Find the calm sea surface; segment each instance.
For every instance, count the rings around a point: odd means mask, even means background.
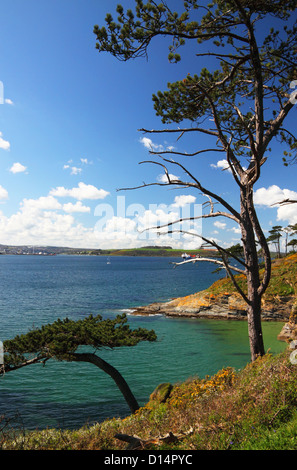
[[[227,365],[240,369],[249,361],[250,357],[246,322],[165,318],[161,316],[137,317],[130,314],[130,308],[158,301],[166,301],[174,297],[189,295],[207,287],[221,276],[213,274],[214,265],[205,263],[173,269],[169,261],[177,261],[171,258],[112,257],[107,265],[107,257],[72,256],[0,256],[0,341],[4,340],[60,318],[80,319],[92,313],[112,318],[119,313],[127,312],[131,327],[142,327],[155,330],[159,339],[154,343],[141,343],[135,347],[101,351],[100,355],[122,373],[141,405],[145,404],[155,387],[162,382],[179,382],[189,377],[211,375]],[[75,428],[112,417],[123,417],[130,413],[125,401],[112,380],[98,368],[90,364],[49,361],[45,367],[38,364],[4,375],[0,380],[0,414],[11,418],[13,424],[29,429],[52,427]],[[285,344],[280,342],[276,338],[282,327],[282,322],[263,323],[265,347],[275,354],[285,348]]]

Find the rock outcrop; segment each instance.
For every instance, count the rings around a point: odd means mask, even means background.
[[[150,396],[150,401],[153,401],[159,403],[165,403],[169,396],[174,386],[170,383],[160,383]]]
[[[168,316],[222,319],[232,319],[243,320],[247,319],[246,304],[229,279],[225,278],[217,281],[207,289],[189,296],[177,298],[168,302],[160,303],[154,303],[147,306],[139,307],[135,309],[134,314],[139,315],[149,315],[160,314]],[[286,322],[282,330],[278,336],[279,340],[289,342],[297,338],[297,253],[288,255],[284,258],[274,260],[272,264],[271,277],[269,285],[262,299],[262,320],[267,321],[277,321]],[[245,277],[242,275],[237,275],[236,277],[243,290],[245,289]]]
[[[212,294],[208,289],[197,293],[184,297],[174,299],[168,302],[160,303],[154,303],[149,305],[136,308],[133,314],[138,315],[147,315],[162,314],[166,316],[223,319],[235,319],[242,320],[247,318],[246,305],[239,294],[235,293],[228,293]],[[289,321],[291,310],[295,297],[293,296],[288,296],[284,298],[276,298],[272,301],[263,301],[262,309],[262,319],[267,321],[271,320],[278,321]]]
[[[292,306],[290,315],[289,320],[283,327],[279,335],[278,334],[278,339],[281,341],[290,342],[297,339],[297,301],[296,299],[294,303]]]

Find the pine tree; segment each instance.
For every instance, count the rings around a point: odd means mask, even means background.
[[[247,281],[247,295],[242,291],[232,273],[233,267],[225,261],[225,267],[235,286],[247,304],[248,325],[252,361],[265,353],[261,323],[261,299],[269,283],[271,272],[271,261],[268,245],[258,219],[253,200],[253,188],[260,178],[262,165],[267,164],[273,141],[276,137],[284,146],[285,158],[296,159],[297,151],[297,139],[285,125],[286,118],[293,110],[297,98],[290,87],[296,78],[297,25],[296,20],[296,0],[215,0],[208,3],[201,0],[191,0],[176,2],[135,0],[135,10],[125,10],[120,4],[117,8],[115,20],[111,13],[107,14],[105,26],[95,26],[94,30],[97,40],[96,47],[100,53],[107,52],[122,61],[147,56],[150,43],[157,38],[170,37],[172,41],[169,52],[169,61],[178,63],[182,57],[178,51],[190,43],[196,44],[196,61],[205,64],[194,76],[186,75],[174,83],[169,83],[166,91],[159,91],[152,97],[156,113],[167,127],[155,130],[141,129],[143,133],[170,133],[181,138],[189,133],[197,135],[197,151],[191,154],[172,151],[158,152],[161,161],[150,162],[162,166],[167,177],[167,183],[153,183],[141,185],[136,187],[160,185],[195,188],[210,199],[210,212],[202,217],[226,217],[236,222],[240,226],[244,257],[240,262]],[[239,211],[233,207],[210,187],[202,183],[203,176],[198,170],[199,177],[188,170],[181,162],[167,158],[168,152],[176,158],[198,158],[208,152],[223,152],[238,188]],[[186,173],[187,181],[171,179],[168,165],[178,166]],[[265,267],[264,275],[260,279],[257,251],[257,243],[263,255]],[[213,139],[213,145],[204,148],[198,147],[201,134]],[[269,26],[269,18],[277,18],[281,30],[275,30]],[[211,244],[220,251],[224,260],[225,250],[213,242],[202,237],[203,241]],[[216,60],[217,68],[207,66],[207,59]],[[222,210],[213,211],[213,201],[219,204]],[[174,11],[172,5],[180,7],[178,11]]]
[[[13,339],[4,341],[4,366],[1,373],[6,373],[37,363],[44,363],[53,358],[60,361],[77,362],[88,362],[94,364],[110,376],[119,388],[133,414],[139,407],[137,401],[127,383],[118,370],[98,356],[97,351],[103,348],[114,348],[137,345],[141,341],[156,341],[156,333],[142,328],[132,330],[127,323],[126,314],[119,315],[114,319],[104,319],[99,315],[95,316],[91,315],[83,319],[76,321],[67,318],[63,320],[59,319],[53,323],[45,325],[40,328],[32,330],[25,334],[19,335]],[[78,352],[79,345],[91,347],[85,352]]]

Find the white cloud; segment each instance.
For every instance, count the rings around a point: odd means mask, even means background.
[[[280,202],[287,198],[292,199],[297,199],[297,192],[287,189],[282,189],[275,185],[273,185],[265,189],[264,187],[258,189],[254,194],[254,201],[256,205],[270,206]]]
[[[188,234],[175,233],[169,235],[166,228],[158,230],[152,230],[153,227],[175,221],[179,214],[172,212],[169,213],[161,209],[155,210],[146,210],[141,214],[132,219],[127,217],[112,216],[108,220],[100,219],[95,227],[95,231],[98,241],[98,245],[102,248],[131,248],[157,244],[159,246],[170,246],[182,249],[197,249],[201,244],[201,239]],[[193,234],[198,232],[193,229]]]
[[[160,174],[159,176],[158,174],[157,180],[158,182],[163,183],[168,183],[168,179],[166,174]],[[179,177],[174,175],[175,174],[169,174],[170,180],[177,180],[181,179]]]
[[[25,211],[33,209],[33,210],[37,209],[38,210],[54,210],[61,209],[62,205],[52,196],[43,196],[36,199],[28,199],[24,198],[21,204],[21,207],[22,211]]]
[[[217,162],[217,164],[212,164],[210,165],[212,168],[226,170],[231,173],[231,170],[229,164],[226,159],[222,159]]]
[[[123,217],[119,217],[113,216],[112,218],[107,221],[105,231],[109,233],[117,233],[117,238],[121,239],[124,233],[125,234],[130,233],[130,234],[136,231],[136,223],[135,221],[128,218]]]
[[[164,142],[164,145],[154,143],[150,138],[144,137],[140,139],[139,142],[144,145],[144,147],[151,151],[158,152],[166,151],[173,152],[175,149],[175,147],[171,145],[167,145],[169,144],[166,142]]]
[[[86,189],[87,185],[80,185],[79,187],[68,190],[57,188],[51,194],[34,199],[23,199],[16,213],[8,217],[0,212],[0,229],[3,242],[16,245],[42,245],[65,246],[81,248],[122,248],[137,247],[154,244],[171,246],[181,249],[194,249],[199,247],[202,239],[187,234],[177,233],[167,234],[167,228],[154,230],[145,230],[155,226],[164,225],[175,221],[180,218],[180,212],[183,208],[161,205],[146,210],[130,211],[131,215],[115,216],[112,205],[104,204],[109,210],[107,217],[104,211],[95,212],[92,226],[87,226],[75,219],[75,213],[90,213],[90,208],[86,206],[79,200],[72,203],[60,203],[58,195],[77,197],[82,195],[71,190]],[[192,224],[188,231],[198,234],[202,232],[198,224]],[[7,191],[0,186],[0,200],[8,197]],[[95,194],[93,189],[91,195]],[[85,190],[82,194],[86,196]],[[176,229],[184,228],[180,226]]]
[[[277,214],[277,220],[282,221],[287,221],[289,225],[290,224],[296,224],[297,222],[297,204],[294,204],[290,205],[286,205],[278,208]]]
[[[197,198],[191,195],[179,195],[181,196],[176,196],[173,205],[173,207],[183,207],[187,204],[195,203],[196,199]]]
[[[237,234],[241,234],[241,229],[238,227],[233,227],[230,229],[228,230],[231,231]]]
[[[87,160],[89,159],[85,158],[80,158],[80,160],[82,164],[86,164],[87,166],[87,164],[91,164],[93,163]]]
[[[0,200],[4,200],[8,199],[8,194],[7,190],[0,185]]]
[[[71,168],[71,174],[74,175],[80,174],[82,171],[82,169],[74,166],[72,167]]]
[[[4,140],[2,136],[3,136],[2,132],[0,132],[0,149],[7,150],[11,149],[10,148],[10,143],[8,141]]]
[[[264,187],[258,189],[254,194],[254,201],[256,205],[273,208],[277,208],[277,221],[285,221],[291,224],[297,223],[297,204],[292,204],[281,206],[277,204],[284,200],[289,199],[297,200],[297,192],[287,189],[280,189],[277,185],[273,185],[265,189]],[[273,204],[276,204],[274,207]]]
[[[82,172],[82,168],[81,168],[74,166],[70,167],[70,165],[69,164],[65,164],[63,167],[63,169],[71,169],[71,173],[69,174],[74,175],[76,175],[81,173]]]
[[[93,228],[86,228],[81,224],[76,222],[73,216],[69,214],[62,214],[57,211],[63,207],[53,196],[48,196],[37,199],[24,199],[21,204],[19,209],[16,213],[9,217],[0,212],[0,228],[2,239],[7,243],[15,245],[35,245],[33,244],[60,246],[85,247],[98,247],[98,240],[94,232]]]
[[[58,187],[50,191],[50,195],[61,197],[70,197],[74,198],[78,200],[89,199],[95,200],[99,199],[103,199],[110,193],[102,189],[99,189],[92,185],[88,185],[80,181],[77,188],[67,189],[63,187]]]
[[[138,217],[139,230],[144,230],[152,227],[156,227],[160,225],[164,225],[175,221],[180,218],[179,210],[177,212],[160,209],[153,210],[149,209],[149,210],[144,211],[144,213]],[[165,232],[167,231],[166,226],[163,231]]]
[[[27,167],[18,162],[17,162],[13,164],[9,171],[15,174],[18,173],[25,172],[27,168]]]
[[[163,151],[164,149],[163,145],[156,144],[150,139],[146,137],[144,137],[139,140],[144,146],[146,148],[153,151]]]
[[[221,229],[225,229],[226,227],[226,223],[218,221],[215,221],[213,225],[218,228]]]
[[[63,210],[68,213],[72,213],[77,212],[86,213],[91,211],[90,207],[85,206],[79,201],[74,204],[72,203],[67,203],[63,205]]]
[[[12,100],[10,99],[5,99],[5,103],[11,105],[13,105],[14,104]]]

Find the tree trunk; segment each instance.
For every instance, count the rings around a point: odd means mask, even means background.
[[[241,187],[241,222],[240,222],[242,234],[243,245],[247,276],[247,304],[248,330],[251,355],[251,361],[255,360],[257,357],[265,354],[261,323],[261,298],[262,296],[259,291],[260,285],[259,266],[258,261],[257,248],[252,220],[254,208],[253,203],[253,192],[251,187]]]
[[[139,408],[137,401],[132,392],[130,388],[125,380],[118,370],[95,354],[87,353],[74,353],[70,356],[72,360],[80,362],[88,362],[94,364],[110,376],[115,382],[119,389],[123,395],[132,413],[135,413]]]
[[[248,328],[249,340],[251,355],[251,359],[253,362],[256,358],[265,354],[264,344],[262,332],[261,321],[261,299],[255,298],[247,308],[248,322]]]

